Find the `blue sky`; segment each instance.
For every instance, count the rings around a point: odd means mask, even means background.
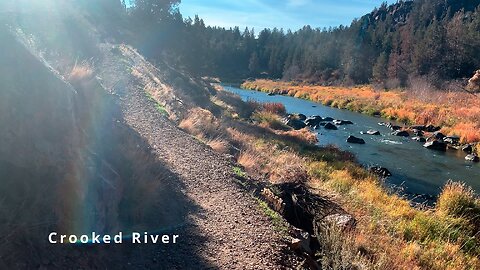
[[[254,27],[258,31],[264,28],[273,28],[273,27],[296,30],[308,24],[312,26],[312,28],[345,25],[349,25],[354,18],[358,18],[379,6],[385,0],[182,0],[180,6],[180,10],[184,17],[193,17],[197,14],[203,19],[207,25],[227,27],[240,26],[241,28],[250,27]],[[394,1],[386,1],[391,4]]]

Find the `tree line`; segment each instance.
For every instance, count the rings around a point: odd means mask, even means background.
[[[253,29],[226,28],[206,26],[202,18],[183,18],[178,8],[179,0],[133,0],[130,6],[119,0],[100,0],[111,5],[111,22],[129,32],[128,40],[153,62],[165,61],[196,76],[215,76],[226,79],[244,79],[250,77],[295,80],[325,84],[355,84],[374,83],[392,87],[405,86],[411,76],[424,76],[436,81],[448,81],[472,76],[475,70],[480,69],[480,0],[428,0],[400,1],[391,5],[384,4],[358,19],[353,20],[350,26],[340,26],[320,29],[307,26],[295,31],[274,28],[261,30],[257,35]]]

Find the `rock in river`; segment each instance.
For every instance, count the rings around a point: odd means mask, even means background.
[[[446,136],[442,133],[438,131],[434,132],[433,136],[435,137],[433,138],[439,139],[440,139],[440,140],[445,138]]]
[[[381,135],[379,131],[375,130],[369,130],[365,132],[362,131],[361,134],[374,135]]]
[[[398,130],[394,132],[393,131],[392,135],[397,136],[405,137],[409,137],[410,136],[408,132],[406,131]]]
[[[387,168],[375,166],[370,168],[370,172],[374,173],[374,174],[384,178],[392,176],[392,174]]]
[[[430,125],[429,125],[425,127],[425,131],[430,132],[435,132],[440,130],[441,128],[441,127]]]
[[[447,146],[444,142],[436,141],[432,141],[424,144],[424,147],[428,149],[442,151],[446,151],[447,147]]]
[[[333,125],[335,124],[330,123],[326,123],[324,127],[325,129],[332,130],[336,130],[338,129],[337,126]]]
[[[346,120],[333,120],[333,123],[336,125],[349,125],[353,124],[353,122]]]
[[[297,119],[292,118],[287,120],[286,124],[296,130],[299,130],[306,127],[306,124],[304,122]]]
[[[299,120],[304,121],[308,118],[303,114],[298,114],[297,117]]]
[[[420,137],[424,136],[424,132],[422,130],[414,129],[412,131],[415,136],[419,136]]]
[[[351,136],[348,137],[347,140],[348,143],[361,144],[365,144],[365,141],[363,139],[359,138],[356,137],[351,135]]]
[[[474,150],[473,149],[472,145],[468,144],[470,145],[466,145],[462,147],[462,151],[469,153],[470,153]]]
[[[412,140],[419,142],[425,143],[426,141],[427,140],[423,137],[418,136],[414,137],[413,136]]]
[[[422,125],[413,125],[415,126],[411,126],[410,129],[415,130],[421,131],[425,131],[426,130],[426,126]]]
[[[473,162],[479,162],[480,160],[480,159],[477,155],[473,154],[470,154],[466,156],[465,159],[465,160]]]
[[[312,116],[305,119],[305,124],[308,126],[313,127],[318,126],[321,121],[322,121],[322,117],[321,117],[317,115],[313,116]]]
[[[456,144],[460,141],[460,137],[456,136],[445,136],[447,137],[443,138],[443,141],[450,144]]]

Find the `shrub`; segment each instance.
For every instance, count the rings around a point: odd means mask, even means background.
[[[438,199],[437,203],[436,208],[438,212],[444,214],[458,217],[462,217],[473,218],[478,219],[480,212],[480,202],[476,197],[473,190],[469,187],[462,183],[454,182],[450,181],[445,186],[443,190]]]
[[[265,110],[265,111],[279,115],[283,115],[286,113],[286,109],[284,105],[282,103],[270,102],[268,103],[262,103],[263,110]]]
[[[193,135],[205,138],[218,138],[222,136],[222,130],[219,122],[216,118],[210,111],[199,108],[195,108],[190,110],[188,116],[180,122],[179,127],[184,130]]]
[[[290,128],[284,124],[282,122],[279,116],[278,115],[271,112],[265,111],[256,111],[252,116],[253,120],[258,122],[261,126],[268,127],[275,130],[281,130],[285,131],[290,130]]]
[[[219,152],[217,153],[228,154],[230,151],[230,145],[228,141],[220,138],[215,138],[217,139],[212,139],[207,141],[206,144],[211,147],[214,151]]]

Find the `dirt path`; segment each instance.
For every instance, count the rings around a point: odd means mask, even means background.
[[[182,192],[195,206],[188,210],[187,224],[172,231],[180,236],[180,242],[174,246],[161,246],[154,250],[138,249],[131,257],[130,265],[139,268],[149,268],[155,265],[163,269],[286,269],[291,268],[295,260],[292,255],[285,255],[286,245],[282,235],[274,229],[272,223],[259,208],[258,203],[235,184],[231,165],[225,160],[203,144],[180,130],[157,110],[145,94],[143,87],[134,79],[126,65],[134,65],[143,59],[129,59],[132,61],[123,61],[118,57],[112,57],[110,50],[105,50],[107,55],[103,63],[96,68],[103,85],[119,98],[126,124],[130,126],[148,142],[161,161],[165,163],[181,182]],[[191,258],[192,250],[197,258]],[[147,263],[141,258],[149,258]],[[145,254],[145,252],[153,252],[156,254]]]

